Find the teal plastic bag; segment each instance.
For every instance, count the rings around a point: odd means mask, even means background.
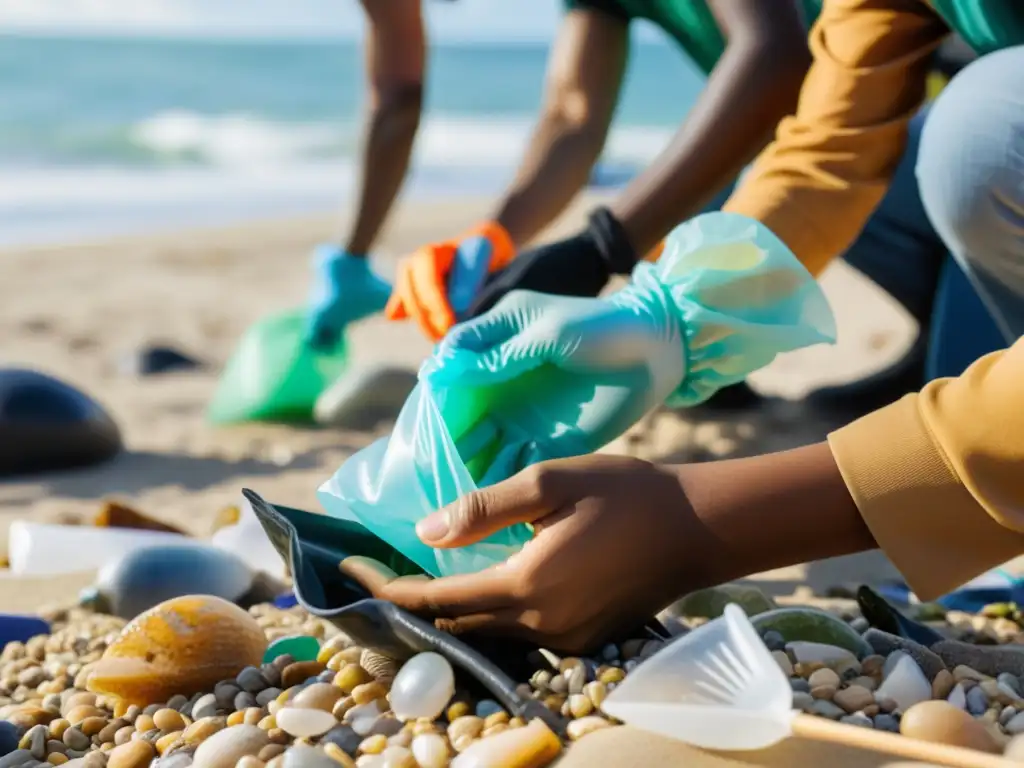
[[[483,486],[496,483],[539,461],[589,453],[607,444],[662,401],[691,406],[768,363],[781,352],[835,339],[834,317],[820,288],[785,245],[760,223],[736,214],[717,213],[700,216],[674,230],[657,265],[639,264],[630,286],[607,298],[584,299],[520,292],[511,294],[487,314],[453,330],[421,368],[419,382],[400,414],[393,434],[351,457],[318,492],[328,514],[357,521],[435,576],[474,572],[505,560],[531,538],[527,525],[512,526],[475,545],[449,550],[429,548],[416,537],[415,524],[430,513]]]
[[[344,338],[330,354],[312,351],[304,341],[306,319],[304,310],[295,310],[267,316],[251,326],[243,336],[236,350],[228,362],[208,410],[208,418],[214,423],[232,423],[252,421],[312,422],[314,406],[319,395],[345,371],[348,357]]]

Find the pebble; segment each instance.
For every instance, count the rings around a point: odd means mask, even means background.
[[[764,643],[768,648],[772,652],[780,651],[785,652],[786,640],[780,632],[773,630],[769,630],[763,634],[762,638]]]
[[[293,706],[288,706],[279,710],[275,716],[277,726],[292,736],[301,737],[311,737],[323,735],[337,725],[337,721],[331,713],[320,709],[304,708]]]
[[[946,665],[940,657],[923,645],[912,640],[894,635],[872,628],[862,635],[876,653],[887,658],[896,651],[902,651],[911,657],[923,671],[928,679],[932,680],[942,671],[946,670]]]
[[[842,708],[827,700],[819,699],[814,701],[810,709],[811,713],[817,715],[833,720],[837,720],[847,714]]]
[[[931,696],[931,685],[921,669],[909,655],[900,650],[887,657],[885,676],[877,692],[878,697],[894,699],[901,710],[906,711],[915,704],[929,700]]]
[[[903,735],[921,740],[958,746],[988,752],[998,751],[994,740],[982,723],[970,717],[967,713],[942,701],[925,701],[908,708],[901,719],[900,731]]]
[[[856,662],[856,657],[849,651],[843,648],[814,642],[799,641],[787,643],[787,651],[796,662],[805,664],[816,663],[832,668]]]
[[[31,753],[27,750],[21,749],[17,749],[0,758],[0,768],[13,768],[33,761],[34,759]]]
[[[20,735],[17,728],[14,724],[4,720],[0,720],[0,758],[4,757],[17,749]]]
[[[791,677],[789,681],[791,689],[795,692],[799,692],[806,693],[810,692],[810,686],[807,680],[799,677]]]
[[[1013,735],[1024,733],[1024,712],[1015,715],[1004,725],[1007,732]]]
[[[153,746],[146,740],[138,739],[116,747],[109,753],[107,764],[108,768],[146,768],[156,755]]]
[[[838,674],[829,668],[823,668],[813,672],[807,680],[812,689],[819,686],[830,686],[838,688],[841,682]]]
[[[270,686],[259,669],[254,666],[247,666],[235,677],[236,683],[241,690],[253,694],[258,693]]]
[[[993,677],[1001,673],[1009,673],[1019,678],[1024,676],[1024,645],[978,645],[952,640],[946,640],[934,644],[929,648],[939,656],[948,667],[952,668],[962,665],[970,668],[981,674]]]
[[[444,738],[436,734],[422,734],[414,737],[411,744],[412,755],[421,768],[447,768],[450,753],[448,746]]]
[[[874,724],[871,718],[861,712],[857,712],[840,718],[839,722],[846,725],[850,725],[859,727],[874,728]]]
[[[218,711],[218,699],[215,694],[212,693],[201,696],[193,705],[192,712],[192,717],[196,720],[211,717],[216,715]]]
[[[966,693],[963,685],[959,683],[955,685],[946,699],[947,703],[961,710],[966,710],[967,706],[967,702]]]
[[[988,698],[980,686],[975,686],[966,692],[966,709],[968,713],[975,716],[979,716],[985,713],[988,708]]]
[[[955,683],[952,673],[943,667],[932,680],[932,699],[946,699],[952,690]]]
[[[562,748],[560,741],[542,720],[534,719],[525,727],[509,730],[489,738],[471,744],[452,762],[452,768],[492,768],[496,766],[506,766],[510,768],[519,768],[527,766],[546,766],[558,756]],[[610,726],[610,723],[602,718],[593,718],[601,722],[602,726],[595,725],[593,729]],[[573,721],[569,726],[578,725],[592,718]]]
[[[874,697],[871,691],[858,686],[852,686],[836,692],[832,700],[837,705],[843,708],[846,712],[851,714],[875,703]]]
[[[390,695],[391,705],[398,719],[407,720],[419,718],[435,719],[442,713],[454,693],[455,685],[454,672],[449,662],[440,654],[429,652],[418,654],[406,662],[399,671],[392,684]]]
[[[229,727],[217,732],[200,744],[194,755],[194,764],[196,768],[233,768],[239,759],[246,755],[255,755],[270,742],[266,732],[253,725],[242,724]]]
[[[290,664],[282,670],[281,677],[281,687],[285,689],[301,684],[311,677],[315,677],[326,669],[324,665],[314,660],[315,661],[298,661]]]
[[[358,686],[371,681],[372,677],[367,671],[357,664],[351,663],[341,669],[334,677],[333,684],[341,689],[344,693],[349,694]]]
[[[788,677],[792,677],[794,673],[793,665],[788,656],[784,651],[775,650],[777,651],[772,651],[772,656],[784,674]]]
[[[336,702],[344,696],[344,692],[338,687],[328,683],[315,683],[301,690],[290,702],[291,706],[318,709],[331,712]]]
[[[1001,711],[998,718],[999,723],[1004,726],[1017,714],[1018,710],[1012,706],[1006,706]]]
[[[1021,687],[1020,681],[1016,675],[1004,672],[997,675],[997,683],[1002,686],[1010,690],[1013,694],[1019,698],[1024,697],[1024,692]]]
[[[815,700],[810,694],[799,692],[793,694],[792,699],[792,705],[794,709],[804,711],[806,712],[811,710]]]
[[[355,754],[362,739],[363,738],[347,725],[338,725],[327,732],[321,739],[321,743],[333,743],[345,752],[351,755]]]
[[[338,768],[338,763],[328,754],[324,750],[302,744],[298,744],[293,746],[280,756],[281,764],[282,768]]]
[[[883,713],[879,713],[873,717],[873,725],[876,730],[898,733],[900,730],[900,724],[898,719],[891,714]]]
[[[62,739],[64,743],[68,748],[76,750],[84,751],[88,749],[91,743],[91,739],[79,729],[75,727],[69,727],[62,732]]]

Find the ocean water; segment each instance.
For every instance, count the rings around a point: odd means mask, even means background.
[[[289,42],[39,38],[0,36],[0,244],[43,242],[187,225],[220,223],[254,217],[334,210],[352,197],[363,84],[360,46],[353,42],[306,41]],[[430,58],[427,102],[406,194],[420,197],[494,192],[508,181],[525,146],[541,98],[547,48],[544,44],[435,45]],[[663,43],[634,43],[622,100],[595,181],[613,183],[640,169],[662,149],[700,90],[701,76],[677,50]]]

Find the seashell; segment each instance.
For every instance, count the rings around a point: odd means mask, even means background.
[[[241,559],[221,549],[197,543],[151,546],[131,551],[104,566],[99,572],[95,587],[109,611],[123,618],[130,619],[163,601],[187,595],[212,595],[236,602],[252,587],[253,573]]]
[[[235,677],[245,666],[259,666],[267,644],[266,636],[254,618],[237,606],[221,598],[201,595],[175,598],[160,604],[138,616],[125,627],[99,660],[88,669],[87,686],[90,691],[117,697],[130,704],[147,705],[154,702],[163,702],[175,694],[188,695],[212,689],[218,681]]]
[[[364,649],[360,657],[359,665],[373,676],[376,681],[386,685],[391,684],[398,672],[400,667],[399,661],[373,650]]]
[[[396,716],[402,720],[421,718],[435,719],[443,711],[454,693],[455,685],[454,671],[448,661],[439,654],[431,652],[419,653],[407,661],[395,678],[391,690],[390,701]]]
[[[451,763],[451,768],[493,768],[498,765],[504,768],[527,768],[531,766],[543,766],[554,760],[563,747],[556,736],[541,719],[535,719],[527,726],[506,731],[473,743]]]

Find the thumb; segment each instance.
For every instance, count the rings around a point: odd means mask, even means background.
[[[455,502],[419,521],[416,527],[417,534],[424,543],[436,548],[451,548],[464,546],[483,540],[498,531],[516,524],[537,522],[562,506],[556,473],[544,470],[543,465],[536,465],[521,472],[506,481],[466,494]]]

